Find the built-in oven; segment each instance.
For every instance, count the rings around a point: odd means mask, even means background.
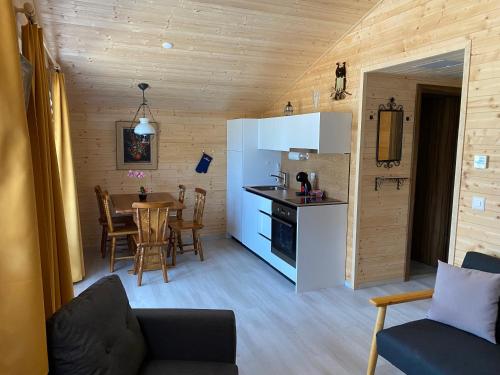
[[[292,266],[296,268],[296,239],[297,217],[297,212],[296,208],[273,201],[272,206],[271,248],[271,252]]]

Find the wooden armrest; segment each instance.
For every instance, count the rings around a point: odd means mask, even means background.
[[[377,297],[370,299],[370,302],[377,307],[382,307],[397,304],[415,301],[427,299],[432,298],[434,292],[433,288],[428,290],[424,290],[405,293],[392,295],[387,296]]]

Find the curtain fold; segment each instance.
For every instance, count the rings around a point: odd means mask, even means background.
[[[27,114],[34,176],[40,252],[43,286],[44,305],[46,318],[50,317],[61,305],[69,301],[73,296],[72,280],[60,180],[55,146],[53,126],[50,110],[48,77],[45,58],[42,29],[32,23],[22,26],[22,35],[23,55],[33,64],[33,78]]]
[[[52,89],[52,104],[54,124],[54,134],[57,157],[61,182],[61,186],[68,244],[72,277],[73,283],[82,280],[85,274],[84,267],[78,199],[73,161],[70,130],[69,113],[66,91],[64,74],[60,72],[53,72],[51,75]]]
[[[36,208],[33,171],[22,84],[15,17],[11,1],[0,1],[0,33],[1,37],[0,62],[0,155],[0,206],[2,211],[0,215],[0,225],[2,238],[0,269],[0,374],[44,374],[48,372],[42,280],[38,239]]]

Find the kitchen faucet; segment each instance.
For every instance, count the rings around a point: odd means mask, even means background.
[[[289,174],[286,172],[280,171],[279,170],[277,175],[273,174],[270,174],[270,177],[275,177],[277,182],[280,186],[284,188],[288,188],[289,184]]]

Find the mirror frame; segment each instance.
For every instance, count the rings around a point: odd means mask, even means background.
[[[403,138],[404,122],[404,113],[403,106],[395,103],[395,98],[391,97],[389,102],[385,105],[381,104],[378,109],[377,129],[376,152],[376,159],[377,167],[382,167],[391,168],[395,166],[399,166],[401,161],[402,155]],[[401,123],[401,137],[400,144],[401,154],[399,159],[387,160],[379,160],[380,122],[381,112],[400,112],[402,120]]]

